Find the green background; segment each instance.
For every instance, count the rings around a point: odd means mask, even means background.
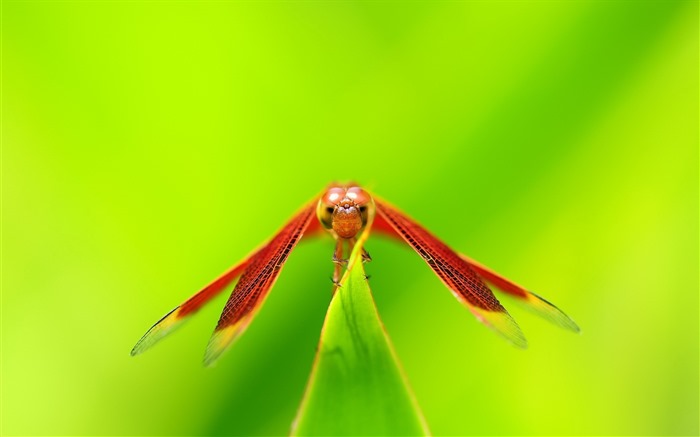
[[[307,380],[331,290],[331,240],[303,242],[290,258],[267,302],[247,331],[213,370],[201,367],[201,357],[226,296],[222,296],[171,337],[143,356],[129,357],[131,347],[153,322],[262,242],[331,180],[355,179],[403,209],[454,247],[555,302],[583,327],[580,337],[559,329],[506,302],[530,341],[530,350],[518,351],[477,323],[410,249],[374,237],[369,240],[371,285],[381,315],[433,434],[478,434],[611,434],[698,435],[698,419],[698,2],[376,2],[4,1],[2,5],[2,92],[2,434],[286,434]]]

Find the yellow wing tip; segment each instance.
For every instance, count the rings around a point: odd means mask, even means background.
[[[216,330],[212,335],[206,349],[203,363],[205,367],[212,367],[222,354],[226,351],[242,332],[245,325],[242,320],[233,325],[220,330]]]
[[[501,336],[513,345],[521,349],[527,349],[528,345],[527,339],[518,324],[507,311],[490,311],[469,306],[469,308],[478,320]]]
[[[145,333],[132,349],[130,353],[131,356],[139,355],[147,350],[177,328],[184,319],[179,318],[179,305],[164,316]]]
[[[528,292],[527,304],[529,303],[528,307],[537,314],[562,328],[578,334],[580,334],[581,330],[577,323],[555,305],[542,297],[532,292]]]

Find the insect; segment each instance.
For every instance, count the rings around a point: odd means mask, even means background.
[[[345,254],[349,254],[355,244],[364,244],[357,238],[376,232],[407,243],[418,253],[451,291],[479,320],[517,346],[525,348],[527,343],[521,329],[486,284],[491,284],[502,291],[517,298],[536,313],[564,328],[576,332],[580,331],[576,323],[554,305],[466,256],[457,253],[415,221],[393,206],[354,184],[343,185],[335,183],[328,186],[322,194],[304,207],[286,223],[275,236],[190,298],[167,314],[148,330],[131,351],[132,355],[140,354],[171,332],[236,279],[240,277],[225,306],[207,347],[204,360],[206,365],[212,365],[217,359],[247,327],[267,296],[288,256],[302,238],[328,232],[334,237],[336,244],[332,259],[335,266],[332,280],[338,286],[343,267],[348,263]],[[362,247],[362,261],[370,261],[371,257]]]

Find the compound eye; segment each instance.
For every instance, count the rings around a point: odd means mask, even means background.
[[[359,187],[352,187],[347,190],[347,197],[354,201],[358,206],[367,205],[371,200],[371,196],[363,189]]]
[[[328,206],[333,207],[339,203],[345,196],[345,189],[338,187],[334,187],[327,190],[321,198],[321,202],[322,202]]]
[[[319,202],[317,206],[317,216],[322,225],[327,229],[332,229],[332,218],[335,207],[334,205],[324,202],[323,197]]]

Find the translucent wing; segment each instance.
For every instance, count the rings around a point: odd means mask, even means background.
[[[260,253],[268,249],[269,245],[274,243],[275,238],[256,250],[243,260],[229,269],[216,279],[186,301],[169,312],[151,327],[137,343],[131,351],[131,355],[134,356],[142,353],[173,331],[191,316],[225,289],[230,284],[243,273],[253,260],[257,258]],[[279,233],[283,233],[285,229],[293,223],[297,217],[297,216]]]
[[[462,254],[458,254],[472,269],[476,274],[484,280],[505,293],[515,297],[522,303],[524,307],[545,319],[565,329],[580,333],[580,329],[574,321],[556,306],[545,299],[500,275],[487,267],[470,258]],[[386,219],[379,214],[374,222],[372,231],[380,233],[395,239],[401,239],[402,237]]]
[[[251,257],[248,265],[234,289],[225,306],[218,323],[207,347],[204,360],[205,365],[211,365],[245,329],[261,306],[268,292],[277,278],[279,273],[289,254],[298,242],[312,221],[315,216],[316,201],[306,207],[288,222],[270,242]]]
[[[256,251],[245,259],[228,270],[189,299],[182,304],[172,310],[151,327],[137,343],[131,351],[132,356],[140,354],[152,346],[168,334],[172,332],[206,303],[216,296],[242,273],[257,253]]]
[[[527,346],[527,342],[520,328],[482,280],[474,271],[469,264],[450,248],[420,225],[401,212],[381,200],[375,198],[378,219],[384,219],[391,227],[399,235],[420,255],[460,301],[464,303],[481,322],[493,329],[515,345],[523,348]],[[383,226],[380,220],[379,227]]]
[[[464,255],[460,254],[461,258],[466,261],[479,276],[496,287],[504,292],[516,297],[523,303],[525,307],[547,320],[565,329],[579,333],[580,329],[574,321],[562,311],[554,305],[538,295],[533,293],[496,273],[487,267],[469,258]]]

